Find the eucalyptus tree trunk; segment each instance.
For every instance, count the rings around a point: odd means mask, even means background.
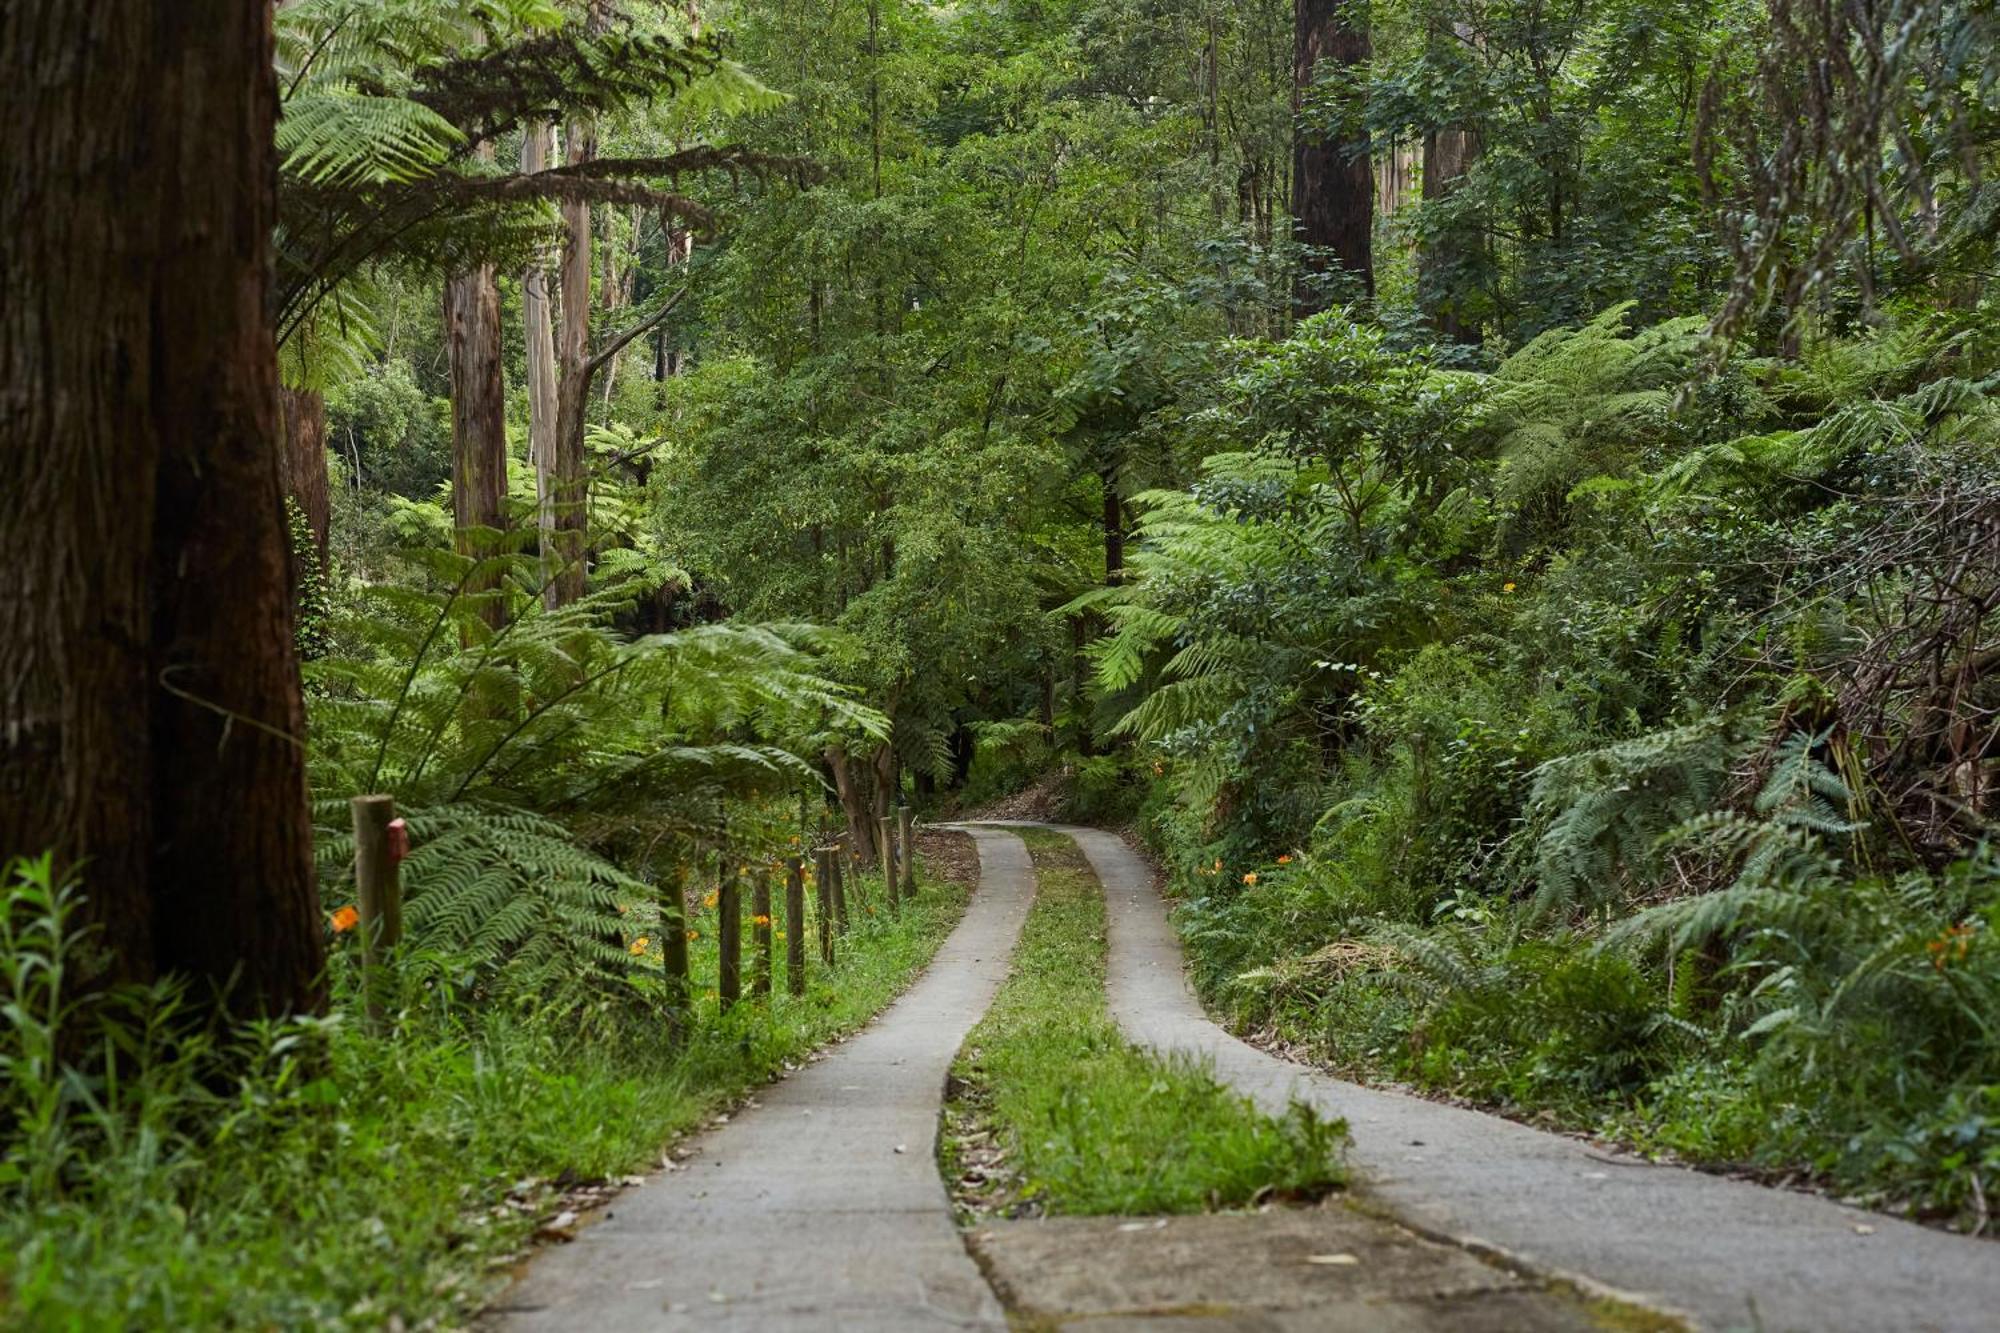
[[[537,477],[538,527],[544,549],[552,542],[554,504],[552,472],[557,424],[557,372],[550,294],[546,269],[538,262],[527,267],[522,280],[529,409],[529,455]],[[548,168],[553,151],[553,128],[543,122],[529,125],[524,133],[521,160],[522,173],[531,174]]]
[[[188,976],[190,1003],[261,1015],[321,1008],[321,917],[313,877],[287,546],[283,434],[270,307],[277,101],[268,0],[8,0],[0,17],[0,361],[0,438],[8,442],[8,482],[0,488],[0,536],[13,567],[0,587],[0,855],[54,850],[60,871],[82,877],[81,923],[95,930],[75,980],[84,986]]]
[[[1418,299],[1439,334],[1457,343],[1479,343],[1482,333],[1477,318],[1465,315],[1460,298],[1465,286],[1460,269],[1479,252],[1483,239],[1478,229],[1461,223],[1442,229],[1426,227],[1426,239],[1418,254]],[[1436,204],[1455,193],[1482,153],[1482,140],[1476,127],[1464,124],[1434,127],[1426,133],[1423,143],[1421,196],[1426,204]],[[1440,24],[1432,29],[1430,40],[1435,44],[1470,40],[1470,29],[1461,23],[1453,35]]]
[[[1456,271],[1475,254],[1482,240],[1476,230],[1459,224],[1429,236],[1418,256],[1419,296],[1438,334],[1458,343],[1479,343],[1481,334],[1478,320],[1464,315],[1453,278]],[[1424,139],[1422,174],[1422,198],[1427,204],[1441,201],[1456,191],[1481,154],[1481,142],[1476,130],[1464,127],[1446,127],[1429,130]]]
[[[1365,129],[1326,131],[1299,125],[1294,130],[1292,213],[1299,241],[1322,252],[1307,258],[1308,274],[1326,274],[1338,269],[1354,275],[1366,299],[1373,299],[1372,237],[1374,185]],[[1320,76],[1322,62],[1353,70],[1364,68],[1370,59],[1367,0],[1294,0],[1293,108],[1297,114]],[[1301,315],[1313,313],[1327,305],[1326,296],[1308,283],[1295,303]]]
[[[489,263],[449,278],[445,286],[444,307],[452,406],[452,498],[457,551],[476,558],[493,554],[490,542],[475,535],[474,529],[505,529],[508,521],[505,506],[507,488],[505,402],[498,290],[494,267]],[[467,592],[481,598],[480,616],[497,629],[507,621],[504,602],[488,595],[499,584],[496,579],[484,577],[468,582]]]
[[[584,593],[589,498],[585,451],[589,382],[592,255],[591,210],[589,203],[574,199],[561,205],[566,232],[560,264],[561,320],[558,336],[557,426],[551,460],[553,514],[543,557],[553,570],[545,595],[552,609],[578,600]],[[565,161],[575,167],[596,158],[597,132],[593,118],[577,117],[565,128]],[[609,22],[605,7],[593,0],[587,25],[592,32],[603,32]]]
[[[860,785],[858,770],[842,745],[828,746],[823,754],[834,779],[835,787],[857,856],[871,863],[874,859],[874,823],[868,800]]]
[[[286,490],[305,517],[322,572],[328,564],[330,552],[330,491],[326,443],[326,412],[324,395],[317,390],[282,388],[281,397],[285,441],[284,468]]]

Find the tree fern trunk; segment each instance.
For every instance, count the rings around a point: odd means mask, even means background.
[[[293,638],[278,377],[269,310],[275,182],[271,8],[264,0],[9,0],[0,17],[0,329],[0,434],[10,449],[0,528],[14,566],[0,591],[0,854],[50,849],[88,881],[82,919],[95,928],[91,983],[188,975],[197,1006],[226,986],[236,1012],[298,1012],[320,1008],[322,962],[304,777],[302,707]]]

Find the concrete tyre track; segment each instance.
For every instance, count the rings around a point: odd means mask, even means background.
[[[1108,997],[1113,1015],[1131,1039],[1155,1048],[1210,1057],[1218,1075],[1275,1112],[1295,1096],[1351,1123],[1357,1186],[1410,1226],[1504,1256],[1536,1272],[1622,1293],[1710,1329],[1786,1333],[2000,1330],[2000,1247],[1847,1207],[1825,1199],[1603,1153],[1584,1143],[1488,1115],[1346,1082],[1258,1051],[1209,1021],[1185,981],[1180,949],[1148,866],[1114,835],[1091,829],[1060,828],[1076,840],[1104,885],[1109,919]]]
[[[510,1333],[551,1330],[621,1333],[660,1330],[1005,1330],[1001,1307],[961,1242],[935,1161],[935,1136],[943,1086],[951,1061],[1000,984],[1035,890],[1031,863],[1017,837],[976,832],[981,878],[966,914],[917,983],[861,1033],[760,1095],[760,1105],[696,1140],[688,1163],[619,1197],[605,1220],[584,1230],[572,1245],[540,1254],[522,1280],[488,1311],[481,1326]]]

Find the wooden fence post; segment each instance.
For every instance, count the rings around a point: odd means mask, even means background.
[[[898,806],[898,818],[900,835],[898,844],[901,856],[901,869],[902,873],[901,896],[906,899],[915,897],[916,891],[915,853],[914,844],[914,823],[911,808],[906,804]]]
[[[718,912],[719,956],[718,996],[720,1009],[726,1013],[741,997],[741,914],[739,868],[733,861],[725,861],[720,870],[717,905]]]
[[[877,819],[880,862],[887,901],[891,912],[899,911],[900,906],[897,873],[897,847],[892,817],[885,814]]]
[[[667,992],[669,1030],[675,1041],[684,1035],[690,1025],[689,1002],[690,996],[689,921],[686,909],[685,870],[677,865],[668,875],[661,903],[661,929]]]
[[[803,864],[800,856],[787,857],[787,873],[785,889],[785,918],[788,991],[796,997],[805,994],[805,934],[806,930],[803,879]]]
[[[362,955],[362,985],[367,1023],[378,1034],[387,1029],[387,1000],[394,987],[391,954],[401,937],[401,905],[400,862],[408,847],[403,822],[395,816],[394,797],[382,794],[355,796],[350,802],[355,845],[356,900]]]
[[[815,851],[817,926],[822,962],[830,967],[835,962],[834,923],[832,884],[835,874],[833,850],[823,847]]]
[[[830,891],[834,928],[838,934],[845,935],[849,928],[848,900],[847,896],[848,878],[843,872],[839,855],[837,851],[827,859],[831,875]]]
[[[752,930],[752,994],[759,997],[768,997],[771,992],[773,963],[772,896],[769,867],[759,867],[753,882],[751,902]]]

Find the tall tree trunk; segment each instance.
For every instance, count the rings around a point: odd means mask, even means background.
[[[1301,125],[1294,129],[1292,212],[1300,242],[1321,252],[1307,256],[1307,277],[1343,270],[1353,275],[1366,299],[1373,300],[1372,230],[1374,195],[1373,175],[1365,129],[1324,132]],[[1365,68],[1371,55],[1366,0],[1294,0],[1294,113],[1302,109],[1324,62],[1355,73]],[[1326,307],[1327,295],[1310,279],[1303,285],[1295,305],[1303,315]]]
[[[473,530],[506,528],[507,450],[499,297],[494,267],[490,263],[446,280],[444,303],[453,420],[452,491],[457,550],[463,555],[482,557],[493,554],[491,543],[475,535]],[[507,623],[505,601],[489,594],[500,585],[498,579],[482,577],[467,584],[468,593],[481,599],[480,614],[495,629]]]
[[[0,434],[9,448],[9,483],[0,489],[0,535],[14,564],[0,591],[0,853],[51,850],[86,883],[82,922],[97,928],[82,981],[99,984],[185,974],[197,1006],[225,988],[233,1012],[275,1014],[320,1008],[322,960],[304,775],[303,712],[293,639],[278,380],[269,308],[275,178],[271,5],[255,0],[184,0],[172,5],[94,0],[9,0],[0,17],[0,337]]]
[[[1456,225],[1429,233],[1418,255],[1420,301],[1440,335],[1458,343],[1478,343],[1482,337],[1478,321],[1462,313],[1458,272],[1481,244],[1477,231],[1464,225]],[[1422,170],[1422,198],[1428,205],[1445,199],[1456,190],[1479,156],[1482,147],[1476,130],[1462,127],[1447,127],[1430,130],[1424,138]]]
[[[280,390],[285,440],[284,463],[286,491],[304,514],[322,571],[327,567],[330,555],[330,490],[328,471],[325,400],[321,391],[285,388]]]
[[[535,470],[539,508],[537,525],[545,551],[552,544],[554,504],[552,473],[557,425],[557,370],[548,275],[541,262],[530,264],[522,278],[529,407],[530,459]],[[529,125],[523,135],[521,166],[524,175],[547,169],[553,149],[553,128],[543,122]]]
[[[588,512],[588,481],[585,456],[588,388],[585,366],[590,356],[590,336],[592,259],[591,208],[587,202],[569,201],[561,209],[566,231],[559,273],[561,288],[561,321],[558,338],[557,428],[551,463],[553,506],[551,543],[542,554],[553,570],[547,589],[548,604],[554,609],[578,600],[584,594]],[[578,117],[565,130],[565,161],[574,167],[595,159],[597,147],[596,125],[589,117]],[[592,0],[587,24],[593,33],[605,31],[609,20],[603,5]]]
[[[823,755],[834,780],[837,795],[847,822],[855,854],[871,864],[874,859],[874,825],[867,798],[860,788],[856,769],[842,745],[828,746]]]

